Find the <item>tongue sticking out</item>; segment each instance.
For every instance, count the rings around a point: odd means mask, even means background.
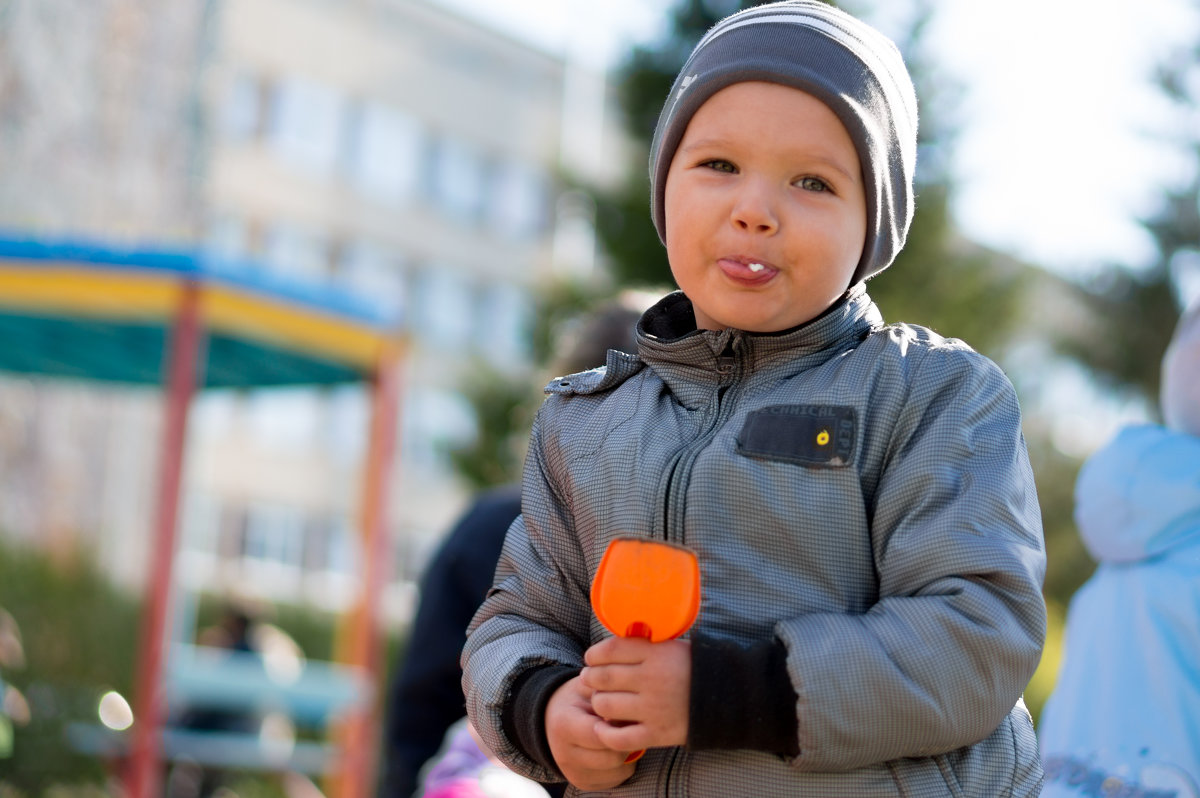
[[[764,262],[743,260],[738,258],[726,258],[719,262],[721,269],[730,277],[737,280],[755,283],[767,280],[776,273],[776,269]]]

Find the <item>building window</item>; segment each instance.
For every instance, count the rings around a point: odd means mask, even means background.
[[[258,444],[272,450],[298,453],[306,451],[319,440],[319,433],[324,419],[322,398],[319,392],[309,387],[290,387],[265,389],[249,392],[245,404],[249,433]]]
[[[334,463],[346,467],[353,467],[360,464],[365,452],[372,412],[371,398],[362,383],[329,387],[323,392],[325,411],[320,431],[323,441],[323,449]]]
[[[476,348],[487,356],[497,360],[526,360],[530,355],[529,326],[530,304],[526,293],[519,287],[509,283],[496,283],[481,290],[476,299],[477,311],[474,315],[475,325],[473,332]]]
[[[368,102],[358,107],[348,139],[346,158],[347,175],[351,183],[365,195],[390,204],[398,205],[416,196],[420,188],[422,173],[424,138],[420,125],[415,119],[398,110],[379,103]]]
[[[223,132],[232,141],[252,141],[260,135],[263,128],[263,109],[264,87],[258,78],[244,73],[239,73],[230,80],[223,104],[221,118]]]
[[[245,218],[228,214],[222,214],[213,219],[209,224],[206,239],[206,251],[212,256],[222,260],[240,260],[250,255],[250,230]]]
[[[304,544],[304,517],[297,509],[280,505],[266,504],[253,504],[247,508],[245,533],[243,540],[243,559],[247,568],[260,569],[280,576],[289,575],[298,577],[303,564]]]
[[[294,167],[315,174],[325,175],[332,172],[336,166],[342,151],[341,139],[346,101],[333,89],[302,79],[291,78],[280,81],[272,95],[270,111],[269,140],[274,151],[286,162]]]
[[[516,162],[509,161],[499,165],[492,174],[487,213],[489,226],[504,236],[518,240],[527,239],[540,233],[545,227],[547,189],[544,177],[536,170]]]
[[[202,555],[215,560],[220,551],[220,539],[222,514],[220,504],[213,496],[196,493],[187,502],[184,517],[182,549],[189,553]]]
[[[321,572],[350,577],[357,577],[359,564],[356,531],[345,517],[325,513],[309,516],[305,525],[307,532],[304,550],[304,566],[307,573]]]
[[[471,334],[472,316],[471,288],[465,278],[449,266],[439,264],[426,267],[414,276],[414,294],[412,306],[413,326],[424,342],[433,347],[449,349],[458,348],[468,343]]]
[[[459,393],[434,389],[418,390],[408,395],[403,412],[401,438],[404,461],[417,467],[439,470],[447,474],[450,469],[448,450],[456,445],[470,442],[476,434],[476,422],[473,408]]]
[[[320,282],[329,278],[331,257],[329,243],[322,234],[290,223],[278,223],[270,227],[266,233],[262,255],[267,270],[285,276],[315,282]]]
[[[449,216],[464,223],[472,224],[477,221],[482,210],[485,187],[485,166],[482,158],[474,149],[464,142],[453,137],[444,137],[437,142],[434,148],[432,163],[432,188],[435,201],[440,209]]]
[[[357,298],[369,304],[381,315],[398,320],[403,317],[406,307],[407,287],[405,274],[401,258],[383,247],[362,241],[353,241],[342,249],[335,276],[338,285]]]

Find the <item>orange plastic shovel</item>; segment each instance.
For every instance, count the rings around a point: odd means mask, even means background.
[[[598,619],[613,634],[623,637],[641,637],[656,643],[673,639],[687,631],[696,620],[700,599],[700,572],[697,557],[693,551],[683,546],[662,541],[625,537],[612,540],[602,558],[591,589],[591,605]],[[625,762],[635,762],[646,752],[642,750],[630,753]]]

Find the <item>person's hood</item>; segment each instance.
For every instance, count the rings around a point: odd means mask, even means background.
[[[1075,519],[1084,543],[1097,562],[1128,562],[1150,558],[1191,546],[1200,545],[1200,437],[1175,432],[1156,426],[1137,426],[1123,429],[1112,442],[1094,454],[1082,467],[1077,481]]]

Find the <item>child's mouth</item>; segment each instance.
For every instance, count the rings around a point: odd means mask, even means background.
[[[733,257],[720,259],[719,265],[725,275],[735,281],[748,284],[757,284],[769,281],[779,271],[771,266],[760,261]]]

